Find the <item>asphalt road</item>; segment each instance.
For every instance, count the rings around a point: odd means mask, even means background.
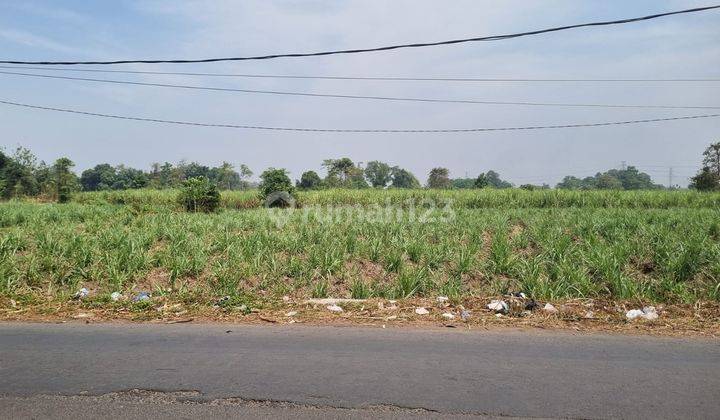
[[[380,418],[500,416],[567,418],[717,418],[720,414],[720,340],[688,339],[513,331],[421,330],[286,326],[103,324],[20,324],[0,323],[0,412],[7,418],[34,417],[96,418],[183,417],[233,417]]]

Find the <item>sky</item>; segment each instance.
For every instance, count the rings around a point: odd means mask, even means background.
[[[255,0],[35,1],[0,0],[0,60],[91,60],[203,58],[355,48],[501,34],[590,21],[617,19],[708,5],[706,1],[646,0],[465,0],[443,1],[407,0]],[[667,184],[669,168],[673,167],[673,184],[685,185],[700,165],[702,151],[711,142],[720,140],[720,118],[609,127],[535,131],[446,134],[351,134],[275,132],[177,126],[96,118],[0,105],[0,147],[12,151],[18,144],[29,148],[47,162],[66,155],[76,163],[78,172],[103,162],[148,169],[153,162],[197,161],[205,165],[246,164],[258,174],[268,167],[286,168],[296,180],[305,169],[321,172],[323,159],[345,157],[361,162],[380,160],[409,169],[423,182],[432,167],[448,167],[452,177],[473,177],[492,168],[514,183],[557,183],[565,175],[588,176],[626,163],[647,171],[656,182]],[[518,78],[720,78],[720,10],[618,26],[587,28],[508,40],[349,55],[206,64],[117,65],[111,69],[194,72],[352,76]],[[699,110],[571,108],[399,102],[281,96],[231,92],[213,92],[32,78],[0,74],[0,100],[104,113],[199,122],[321,128],[400,128],[405,129],[499,127],[604,122],[713,113]],[[720,82],[686,83],[470,83],[227,78],[186,76],[70,73],[58,71],[24,70],[33,73],[206,86],[341,94],[501,101],[720,106]]]

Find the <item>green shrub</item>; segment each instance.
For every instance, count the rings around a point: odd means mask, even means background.
[[[273,207],[287,207],[292,205],[294,200],[293,194],[294,188],[286,170],[282,169],[269,168],[260,175],[261,181],[259,187],[261,199],[266,200],[266,206]]]
[[[198,177],[196,178],[191,178],[184,182],[183,187],[179,195],[178,200],[185,210],[191,212],[214,212],[218,207],[220,203],[220,195],[216,186],[209,181],[206,177]]]

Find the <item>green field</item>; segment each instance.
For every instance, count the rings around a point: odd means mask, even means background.
[[[583,191],[561,190],[543,190],[529,191],[518,189],[435,190],[425,189],[412,190],[336,189],[336,190],[300,191],[296,193],[299,205],[361,205],[388,204],[406,206],[409,199],[417,204],[422,200],[429,200],[443,204],[450,201],[454,208],[480,209],[551,208],[579,207],[586,208],[639,208],[654,209],[677,208],[720,208],[720,193],[704,193],[693,191],[610,191],[595,190]],[[138,206],[167,206],[176,208],[177,190],[123,190],[119,191],[85,192],[76,195],[73,200],[78,203],[87,204],[126,204]],[[226,191],[222,193],[222,207],[229,209],[246,209],[260,207],[262,203],[256,191]]]
[[[180,212],[175,203],[176,191],[138,191],[79,194],[67,205],[27,202],[0,202],[0,294],[48,299],[66,297],[83,286],[105,299],[114,291],[144,290],[210,303],[223,296],[242,298],[319,297],[375,297],[398,298],[445,295],[455,298],[496,295],[510,291],[523,291],[537,299],[556,300],[579,297],[678,303],[720,299],[720,195],[689,192],[605,192],[494,190],[470,191],[358,191],[342,190],[299,193],[300,210],[263,210],[255,191],[223,193],[221,212],[210,214]],[[427,207],[431,200],[438,203],[438,210],[410,212],[410,199]],[[391,218],[374,217],[390,208]],[[419,215],[429,216],[427,221],[418,220]]]

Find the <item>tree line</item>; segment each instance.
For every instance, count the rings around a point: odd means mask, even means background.
[[[358,189],[363,188],[419,188],[424,187],[415,175],[409,170],[380,161],[370,161],[364,166],[346,157],[324,160],[321,165],[327,175],[323,178],[314,170],[305,171],[293,185],[286,170],[270,168],[260,176],[261,184],[251,181],[254,172],[243,163],[236,169],[231,163],[223,162],[220,166],[212,167],[193,162],[180,161],[176,165],[168,162],[152,164],[149,172],[121,165],[100,164],[84,171],[78,177],[73,170],[74,164],[68,157],[61,157],[51,164],[40,161],[28,148],[18,147],[9,155],[0,149],[0,197],[4,198],[41,196],[65,202],[73,192],[148,188],[161,189],[182,187],[189,179],[203,178],[221,190],[237,190],[258,188],[266,178],[271,178],[290,189],[311,190],[338,188]],[[561,189],[589,190],[596,189],[634,190],[647,189],[663,189],[662,185],[653,183],[651,177],[632,166],[622,169],[611,169],[592,176],[581,178],[569,175],[554,187]],[[429,173],[424,186],[433,189],[514,188],[514,184],[501,178],[500,174],[492,170],[480,174],[474,178],[451,178],[449,170],[443,167],[435,167]],[[703,164],[697,175],[692,178],[689,188],[704,191],[720,191],[720,141],[707,147],[703,154]],[[549,185],[522,184],[518,188],[529,189],[548,189]]]

